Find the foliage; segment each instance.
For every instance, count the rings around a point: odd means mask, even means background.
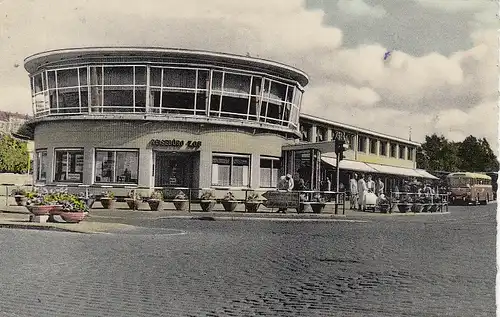
[[[26,190],[20,187],[16,187],[16,188],[12,190],[11,195],[13,196],[20,195],[25,196],[27,192]]]
[[[28,173],[29,155],[27,146],[27,142],[17,140],[8,135],[0,135],[0,173]]]
[[[247,196],[247,202],[251,202],[258,201],[260,199],[260,195],[258,193],[254,192],[250,192]]]
[[[174,199],[179,200],[187,200],[187,197],[185,193],[181,191],[179,191],[175,197],[174,198]]]
[[[150,199],[154,199],[163,200],[163,192],[158,190],[156,190],[151,193]]]
[[[101,198],[107,198],[114,199],[115,196],[113,192],[111,191],[106,191],[102,193]]]
[[[213,192],[214,191],[206,190],[204,192],[203,190],[201,197],[199,197],[203,200],[214,200],[215,198],[215,196]]]
[[[82,198],[78,197],[77,195],[69,194],[63,189],[48,190],[44,188],[39,191],[30,192],[26,193],[27,201],[27,205],[32,205],[36,206],[45,205],[61,205],[64,211],[69,212],[88,212],[89,208],[85,203]]]
[[[236,200],[236,199],[232,192],[228,192],[223,198],[223,200],[229,201],[233,201]]]
[[[426,136],[426,139],[417,155],[417,167],[433,171],[442,171],[453,172],[462,171],[479,172],[498,171],[499,167],[498,161],[489,144],[485,138],[478,139],[471,135],[466,138],[461,142],[450,142],[443,136],[438,136],[434,134],[430,136]]]
[[[319,193],[316,193],[313,198],[313,202],[318,202],[323,203],[327,200]]]
[[[139,193],[135,190],[131,190],[130,192],[129,190],[128,196],[130,199],[137,200],[141,200],[142,198],[141,194]]]

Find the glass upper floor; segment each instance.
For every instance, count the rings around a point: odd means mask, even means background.
[[[213,67],[165,65],[155,65],[148,63],[118,64],[89,64],[80,64],[70,67],[48,67],[30,75],[34,118],[59,115],[134,114],[148,114],[160,116],[207,117],[227,118],[243,122],[261,123],[270,128],[278,126],[283,130],[298,131],[300,109],[303,89],[298,82],[262,73],[221,67]]]

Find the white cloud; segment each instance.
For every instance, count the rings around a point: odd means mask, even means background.
[[[495,6],[494,1],[488,0],[415,0],[423,6],[425,7],[434,8],[440,9],[448,11],[474,11],[483,10],[489,7]]]
[[[471,134],[487,137],[492,144],[497,140],[497,109],[491,105],[497,96],[498,78],[496,74],[498,59],[498,41],[496,31],[480,29],[472,35],[473,47],[445,57],[437,52],[417,57],[408,52],[394,51],[389,61],[384,62],[383,57],[388,48],[377,44],[348,48],[342,47],[342,29],[324,26],[322,11],[306,11],[301,0],[248,1],[220,0],[207,1],[189,0],[182,1],[146,0],[135,2],[89,0],[77,3],[60,0],[52,0],[50,7],[41,1],[3,1],[2,8],[9,16],[0,16],[0,53],[2,57],[0,64],[0,108],[31,112],[28,77],[22,67],[14,68],[28,55],[48,49],[81,46],[125,45],[177,47],[210,50],[256,56],[290,64],[307,72],[311,79],[304,98],[303,111],[351,124],[364,126],[381,132],[407,137],[410,124],[414,139],[423,140],[425,135],[435,132],[455,137]],[[382,7],[370,7],[362,1],[341,1],[337,4],[352,15],[380,17],[386,12]],[[429,41],[439,41],[439,35],[429,37]],[[471,12],[479,14],[484,11],[479,3],[479,9]],[[463,11],[472,5],[461,3]],[[478,115],[487,117],[484,122],[478,119]],[[438,3],[448,7],[448,0]],[[422,5],[432,5],[430,0]],[[467,0],[476,5],[477,1]]]
[[[362,0],[339,0],[337,4],[339,10],[349,15],[357,17],[368,17],[381,18],[385,16],[386,12],[384,8],[380,5],[372,6],[369,5]]]

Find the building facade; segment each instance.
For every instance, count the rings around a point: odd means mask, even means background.
[[[326,171],[334,159],[332,137],[339,129],[345,132],[352,147],[339,168],[346,170],[363,170],[394,173],[400,168],[417,173],[415,161],[417,143],[301,114],[301,99],[309,77],[300,70],[277,62],[241,56],[202,51],[156,48],[113,48],[66,49],[44,52],[27,57],[24,64],[31,81],[35,151],[35,182],[50,184],[111,186],[218,188],[275,188],[280,174],[287,173],[295,175],[306,167],[301,165],[301,146],[306,153],[321,146],[321,159],[317,158],[317,164]],[[316,184],[321,176],[316,174]]]
[[[278,63],[254,58],[209,52],[171,49],[121,48],[85,48],[45,52],[28,57],[24,65],[30,75],[33,104],[36,152],[36,182],[103,185],[132,185],[144,187],[184,187],[205,188],[210,187],[275,188],[280,167],[281,147],[299,138],[299,117],[302,93],[308,82],[308,76],[300,70]]]

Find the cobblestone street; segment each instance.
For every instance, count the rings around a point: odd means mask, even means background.
[[[111,234],[85,234],[7,229],[0,229],[1,249],[0,274],[2,278],[0,316],[280,316],[495,316],[495,266],[496,204],[474,207],[450,207],[450,214],[403,216],[360,217],[367,222],[283,222],[261,221],[213,221],[170,219],[133,219],[128,222],[142,228]]]

